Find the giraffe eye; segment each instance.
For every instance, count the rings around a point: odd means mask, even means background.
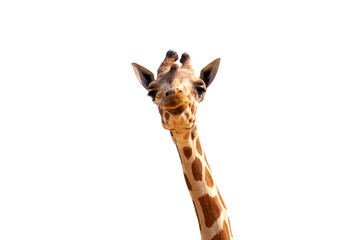
[[[155,90],[150,90],[152,91],[149,91],[147,95],[151,97],[152,99],[152,101],[154,101],[157,93]]]
[[[199,98],[201,98],[204,94],[206,91],[204,88],[200,87],[199,87],[197,88],[196,89],[197,93]]]

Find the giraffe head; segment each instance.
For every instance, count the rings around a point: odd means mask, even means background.
[[[153,73],[147,69],[133,62],[132,66],[138,79],[143,86],[148,90],[148,94],[157,106],[162,120],[162,124],[165,129],[173,130],[191,129],[195,124],[195,117],[198,104],[203,100],[207,89],[215,78],[219,66],[220,60],[219,58],[210,63],[201,70],[200,77],[196,77],[190,63],[190,57],[187,53],[183,53],[180,60],[181,66],[176,64],[178,57],[177,53],[171,50],[166,53],[165,58],[158,69],[157,73],[157,77],[155,80]]]

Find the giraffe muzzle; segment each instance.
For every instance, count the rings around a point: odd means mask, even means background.
[[[163,109],[171,113],[171,114],[178,115],[182,113],[188,106],[188,99],[184,94],[180,93],[176,93],[166,97],[163,101],[161,105],[162,109]]]

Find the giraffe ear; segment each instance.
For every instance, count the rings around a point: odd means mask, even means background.
[[[154,76],[152,72],[144,67],[138,64],[134,63],[132,63],[132,66],[135,72],[136,76],[142,85],[147,89],[148,89],[148,85],[153,81],[154,81]]]
[[[211,84],[215,77],[217,73],[219,66],[220,62],[220,58],[217,58],[202,69],[200,75],[200,79],[202,79],[205,83],[207,88],[210,84]]]

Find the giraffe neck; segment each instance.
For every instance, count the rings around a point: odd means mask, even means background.
[[[201,146],[196,127],[184,130],[171,130],[171,135],[179,153],[186,183],[192,199],[197,217],[199,222],[199,226],[202,240],[229,240],[233,239],[231,231],[229,219],[226,207],[222,199],[218,189],[213,179],[211,170]]]

